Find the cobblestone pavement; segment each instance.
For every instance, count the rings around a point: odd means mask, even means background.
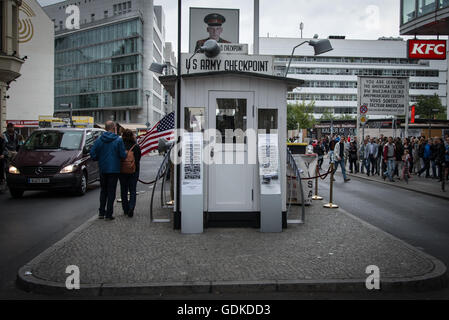
[[[366,266],[375,265],[380,268],[382,280],[421,277],[431,273],[435,267],[432,258],[385,233],[340,210],[330,210],[322,208],[323,202],[314,202],[313,206],[308,208],[306,225],[290,227],[281,234],[262,234],[256,229],[208,229],[202,235],[184,235],[173,229],[171,224],[150,224],[148,203],[150,194],[147,192],[138,196],[138,209],[134,218],[130,219],[122,215],[117,204],[115,221],[92,220],[83,228],[47,251],[29,264],[33,276],[39,279],[64,284],[67,276],[65,272],[67,266],[76,265],[80,268],[82,284],[110,285],[115,284],[130,285],[173,282],[224,281],[266,281],[277,280],[296,281],[300,280],[313,281],[366,279]]]

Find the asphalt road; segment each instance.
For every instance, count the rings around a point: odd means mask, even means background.
[[[361,179],[350,177],[352,180],[348,183],[344,183],[342,176],[338,172],[334,186],[334,197],[333,202],[339,205],[342,209],[383,230],[414,246],[439,259],[449,266],[449,201],[386,185]],[[320,182],[319,194],[329,201],[329,178],[324,183]]]
[[[0,194],[0,299],[23,298],[39,298],[18,290],[15,286],[16,274],[19,268],[34,258],[46,249],[63,238],[91,218],[98,211],[99,195],[99,182],[89,185],[88,193],[82,197],[76,197],[66,192],[51,193],[47,192],[26,192],[22,199],[12,199],[8,192]],[[155,178],[162,158],[158,156],[146,157],[142,160],[141,180],[150,181]],[[139,183],[138,190],[149,190],[149,187]]]

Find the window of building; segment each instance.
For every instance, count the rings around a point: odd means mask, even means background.
[[[430,13],[435,12],[436,8],[436,0],[419,0],[418,3],[418,16],[422,16]]]
[[[108,18],[108,11],[104,11],[104,18]]]
[[[91,14],[91,22],[95,21],[95,14]]]
[[[449,0],[439,0],[439,8],[445,8],[449,7]]]

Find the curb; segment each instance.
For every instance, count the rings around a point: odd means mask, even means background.
[[[418,193],[434,197],[449,201],[449,197],[443,196],[439,194],[432,193],[425,191],[418,190],[404,186],[390,183],[382,181],[376,180],[363,176],[347,173],[347,175],[352,177],[361,179],[386,185],[387,185],[402,189]],[[448,187],[449,189],[449,184]]]
[[[63,246],[75,236],[91,226],[93,222],[97,220],[96,216],[86,222],[59,242],[49,248],[19,270],[17,276],[16,283],[19,288],[27,292],[51,296],[82,297],[97,297],[145,295],[194,294],[227,293],[253,293],[296,292],[359,293],[369,293],[365,285],[366,279],[356,279],[346,280],[342,279],[320,280],[269,280],[247,281],[219,281],[185,282],[145,283],[128,284],[124,283],[110,284],[99,283],[95,284],[81,284],[79,290],[67,290],[64,283],[58,283],[38,278],[32,274],[33,267],[55,251]],[[397,293],[404,292],[420,292],[444,289],[448,286],[447,268],[442,262],[378,228],[358,218],[342,209],[337,209],[343,214],[347,215],[373,230],[384,234],[423,256],[433,264],[432,272],[410,278],[389,278],[382,281],[382,275],[380,284],[381,288],[379,292]]]

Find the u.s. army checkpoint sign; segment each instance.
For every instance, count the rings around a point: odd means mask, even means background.
[[[192,54],[182,54],[182,74],[188,74],[200,73],[224,71],[235,71],[257,73],[268,75],[273,75],[273,56],[254,55],[221,54],[215,58],[208,58],[203,54],[197,54],[189,61]]]

